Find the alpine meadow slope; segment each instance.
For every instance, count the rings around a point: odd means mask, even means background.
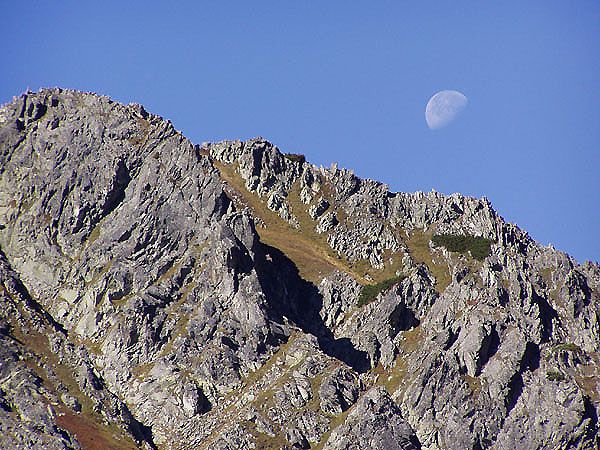
[[[600,404],[600,266],[592,261],[581,264],[554,248],[541,246],[515,225],[505,222],[485,199],[435,193],[395,193],[376,181],[359,179],[350,170],[312,166],[302,155],[286,154],[263,138],[193,145],[169,123],[138,105],[123,105],[96,94],[54,88],[21,95],[0,110],[0,447],[20,449],[295,449],[594,449],[599,447],[598,418]]]

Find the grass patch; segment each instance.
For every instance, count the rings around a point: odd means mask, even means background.
[[[56,418],[57,425],[73,434],[84,449],[93,450],[132,450],[140,448],[130,440],[114,434],[103,426],[85,416],[80,414],[76,414],[65,408],[61,408]]]
[[[552,281],[553,269],[552,267],[548,267],[540,270],[540,274],[542,278],[547,285],[550,285]]]
[[[265,200],[253,193],[248,191],[241,176],[236,172],[234,164],[225,164],[213,160],[213,164],[220,172],[221,176],[235,193],[234,198],[240,207],[248,207],[259,221],[256,228],[262,242],[280,250],[291,260],[295,263],[301,277],[306,280],[317,283],[335,270],[339,270],[349,274],[358,281],[364,284],[368,282],[364,277],[351,267],[345,259],[340,259],[327,242],[327,236],[318,234],[314,229],[315,222],[308,214],[299,197],[299,182],[295,183],[288,194],[287,200],[292,213],[298,219],[299,229],[294,228],[277,214],[268,208]]]
[[[349,408],[331,419],[329,424],[329,428],[321,437],[320,441],[313,446],[311,446],[311,449],[318,450],[322,450],[334,431],[339,427],[345,423],[347,417],[352,409],[356,403]]]
[[[236,170],[236,164],[226,164],[213,160],[214,165],[233,192],[232,196],[238,207],[248,207],[257,219],[257,232],[262,242],[280,250],[295,263],[301,277],[316,284],[337,269],[348,274],[362,284],[383,281],[394,276],[401,264],[401,255],[386,251],[385,256],[386,265],[382,270],[373,268],[367,260],[350,262],[336,253],[327,242],[327,233],[320,234],[315,231],[316,221],[309,216],[308,211],[309,205],[305,205],[300,198],[300,183],[297,179],[289,190],[286,200],[293,215],[297,221],[299,228],[295,228],[266,206],[266,200],[247,190],[243,179]],[[332,205],[330,209],[335,211],[341,226],[347,226],[346,222],[347,218],[341,208],[337,208],[333,199],[334,188],[325,181],[321,181],[321,195]]]
[[[546,374],[546,378],[551,381],[560,381],[558,382],[565,380],[565,376],[559,371],[555,370],[548,370]]]
[[[281,343],[271,356],[257,369],[251,372],[242,378],[242,386],[243,388],[254,385],[268,373],[281,359],[285,360],[285,356],[287,351],[298,337],[292,331],[292,333],[285,342]]]
[[[317,240],[312,236],[304,233],[303,220],[299,218],[300,230],[294,228],[275,213],[268,208],[265,201],[256,195],[248,191],[241,176],[236,172],[234,164],[224,164],[217,161],[212,161],[222,177],[235,192],[234,199],[239,207],[248,207],[256,218],[264,224],[257,223],[256,229],[262,242],[280,250],[295,263],[302,277],[310,281],[317,282],[334,271],[337,267],[333,259],[324,250]]]
[[[447,264],[434,261],[429,247],[429,243],[431,238],[431,233],[427,233],[419,230],[414,230],[406,241],[412,257],[416,262],[425,264],[436,280],[435,287],[438,293],[443,292],[451,282],[450,270]]]
[[[400,346],[405,353],[411,353],[421,348],[425,336],[423,334],[422,330],[420,326],[417,326],[412,329],[402,332],[403,339]]]
[[[463,378],[469,387],[471,392],[474,396],[478,396],[481,391],[482,386],[481,384],[481,380],[477,377],[471,376],[466,374],[461,376],[463,377]]]
[[[281,433],[277,433],[273,436],[270,436],[257,430],[255,422],[246,421],[242,423],[243,428],[251,434],[253,438],[254,444],[256,449],[273,450],[278,450],[286,447],[286,445],[288,442],[285,438]]]
[[[373,281],[378,282],[386,280],[395,277],[398,271],[402,270],[403,266],[402,261],[404,254],[402,251],[394,252],[389,249],[385,249],[382,256],[384,264],[384,269],[374,269],[369,261],[365,259],[359,260],[350,264],[354,271],[360,274],[364,274],[365,278],[370,277]]]
[[[26,343],[35,356],[24,361],[26,365],[36,373],[42,380],[44,387],[60,398],[59,390],[40,363],[42,361],[49,366],[67,390],[69,394],[77,398],[82,408],[81,413],[75,413],[61,403],[55,406],[57,412],[56,421],[57,425],[73,434],[84,449],[99,450],[121,450],[138,448],[131,437],[115,423],[107,424],[102,416],[95,411],[93,401],[82,391],[74,377],[72,368],[61,362],[58,357],[50,348],[47,335],[30,328],[24,329],[14,326],[11,333],[18,341]]]
[[[386,291],[396,284],[400,283],[405,277],[404,275],[400,275],[392,278],[387,279],[375,284],[371,285],[364,285],[359,295],[358,302],[358,306],[361,307],[371,302],[382,292]]]
[[[90,234],[87,240],[87,246],[91,245],[93,243],[100,237],[101,231],[101,226],[99,222],[94,228]]]
[[[424,336],[420,325],[413,328],[413,329],[402,332],[403,339],[399,344],[399,352],[392,366],[387,370],[382,366],[380,362],[374,371],[379,376],[376,384],[384,387],[389,395],[397,399],[403,399],[407,390],[414,379],[415,374],[410,369],[407,364],[408,356],[418,350],[422,349],[424,341]]]
[[[459,235],[441,234],[432,236],[431,240],[435,246],[442,246],[450,251],[465,254],[470,253],[472,257],[480,261],[486,258],[490,254],[493,241],[485,238],[468,235]]]
[[[555,352],[564,351],[572,352],[576,352],[581,350],[580,347],[573,343],[562,343],[553,347],[553,351]]]
[[[424,337],[420,326],[417,326],[412,329],[402,332],[402,339],[399,344],[399,352],[394,361],[391,367],[386,369],[380,361],[371,373],[377,376],[376,385],[384,387],[389,394],[394,397],[400,399],[404,397],[406,390],[409,386],[413,378],[414,373],[410,371],[407,365],[407,356],[422,348]]]
[[[380,363],[372,369],[371,373],[377,377],[374,385],[383,386],[389,394],[393,395],[404,386],[407,379],[407,370],[406,363],[402,356],[398,355],[395,359],[392,366],[387,369]]]
[[[136,121],[138,125],[138,133],[135,135],[128,138],[128,142],[133,145],[141,147],[147,143],[150,135],[151,127],[150,122],[145,119],[139,117],[135,117]]]
[[[113,262],[112,260],[109,260],[92,278],[89,283],[87,281],[85,284],[86,289],[87,287],[92,286],[98,283],[108,272],[112,266]]]

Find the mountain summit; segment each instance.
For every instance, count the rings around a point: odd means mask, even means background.
[[[384,184],[359,178],[346,169],[316,167],[297,154],[285,154],[263,138],[193,145],[166,121],[137,105],[123,105],[95,94],[56,89],[24,94],[0,109],[0,447],[15,449],[340,449],[594,449],[599,447],[600,373],[600,265],[589,262],[581,265],[564,253],[538,244],[515,225],[505,222],[485,199],[435,193],[393,193]]]

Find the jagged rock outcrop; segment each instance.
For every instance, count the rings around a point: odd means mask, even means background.
[[[363,395],[353,411],[349,414],[344,424],[335,430],[323,448],[329,450],[343,449],[352,450],[368,449],[379,450],[416,450],[421,448],[418,440],[410,426],[403,420],[401,411],[395,403],[390,399],[388,393],[382,388],[372,388]]]
[[[504,222],[486,199],[431,193],[393,193],[382,183],[360,179],[346,169],[314,167],[300,155],[285,155],[263,138],[193,145],[164,120],[138,105],[120,105],[103,96],[59,89],[24,94],[0,109],[0,442],[0,446],[14,448],[154,448],[249,449],[253,448],[428,449],[597,448],[600,386],[600,267],[595,263],[580,264],[554,248],[540,246],[515,225]],[[490,239],[489,251],[481,258],[472,251],[458,252],[433,243],[435,233]]]

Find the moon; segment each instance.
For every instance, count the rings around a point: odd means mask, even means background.
[[[457,118],[467,105],[468,101],[467,97],[460,92],[453,90],[443,90],[433,95],[428,102],[425,111],[425,116],[428,127],[432,130],[435,130],[444,127]]]

